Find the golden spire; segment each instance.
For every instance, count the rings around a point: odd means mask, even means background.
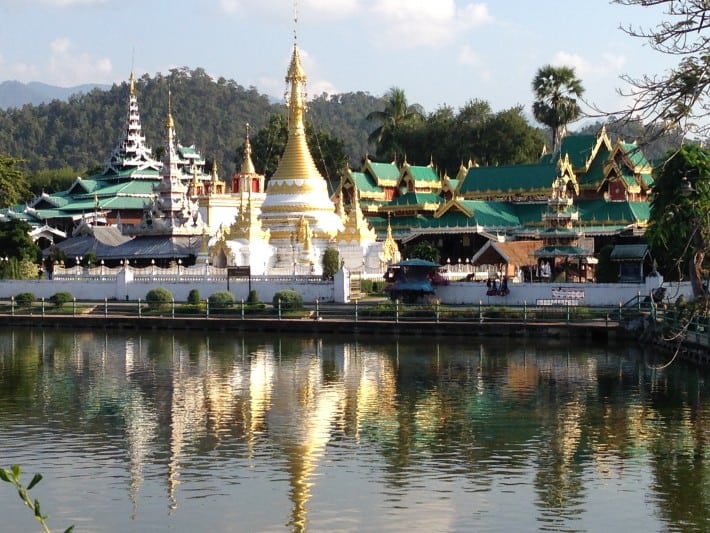
[[[129,94],[131,97],[135,96],[135,79],[134,74],[132,69],[129,78]]]
[[[284,153],[274,174],[274,178],[322,178],[314,162],[307,144],[304,125],[305,99],[303,88],[306,81],[306,76],[302,67],[297,46],[294,42],[293,53],[286,80],[290,85],[288,140]]]
[[[249,123],[246,123],[246,137],[244,147],[244,154],[242,163],[241,168],[241,173],[246,174],[257,174],[253,163],[252,156],[252,150],[249,135],[250,127]]]
[[[399,253],[398,247],[396,242],[393,237],[392,232],[390,221],[390,218],[388,217],[387,235],[382,247],[382,258],[388,263],[394,261],[398,261]]]

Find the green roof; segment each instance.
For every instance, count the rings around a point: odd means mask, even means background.
[[[397,166],[393,163],[380,163],[369,161],[369,166],[374,173],[377,180],[382,180],[395,181],[399,178],[400,172]]]
[[[602,146],[586,172],[578,174],[578,180],[580,187],[598,187],[604,179],[604,166],[608,158],[609,153],[605,146]]]
[[[594,224],[615,223],[623,223],[630,224],[647,221],[650,214],[650,207],[648,203],[644,202],[631,202],[627,201],[619,202],[608,202],[604,200],[582,200],[576,203],[580,216],[580,221]]]
[[[440,179],[435,170],[432,166],[410,166],[406,169],[412,176],[416,181],[423,181],[429,183],[440,183]]]
[[[549,191],[557,174],[556,163],[536,164],[501,166],[473,167],[469,170],[459,188],[458,192],[463,195],[479,193],[492,192],[514,194],[525,194],[525,192],[542,190]]]
[[[615,245],[610,255],[610,259],[617,261],[642,260],[649,252],[647,244],[630,244],[628,245]]]
[[[378,186],[373,177],[368,174],[369,173],[351,171],[351,175],[354,183],[359,191],[364,192],[382,193],[383,192],[382,188]]]
[[[643,167],[650,166],[650,164],[646,158],[642,151],[637,144],[633,143],[622,143],[621,146],[624,150],[627,156],[632,161],[634,165]]]
[[[560,150],[560,155],[568,154],[570,163],[574,169],[580,168],[585,166],[596,144],[598,136],[595,134],[587,134],[585,135],[570,135],[563,138]]]

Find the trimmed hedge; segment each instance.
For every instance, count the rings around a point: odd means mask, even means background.
[[[73,301],[74,298],[72,294],[68,292],[58,292],[49,297],[49,302],[53,304],[56,308],[60,308],[65,304]]]
[[[172,293],[167,289],[163,287],[158,287],[150,290],[146,295],[146,301],[149,308],[154,309],[159,308],[168,304],[172,303],[173,299]]]
[[[209,296],[208,300],[209,302],[210,308],[217,309],[225,309],[229,308],[233,306],[235,302],[235,298],[230,292],[224,291],[219,291]]]
[[[303,308],[303,300],[300,294],[293,290],[289,289],[285,289],[275,293],[271,303],[275,309],[278,308],[280,302],[281,310],[287,311],[292,310],[298,310]]]

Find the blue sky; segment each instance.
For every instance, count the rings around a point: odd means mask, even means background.
[[[645,41],[629,37],[618,28],[621,24],[650,28],[662,20],[659,9],[613,5],[607,0],[493,0],[485,3],[466,0],[298,0],[298,41],[308,78],[309,94],[363,91],[379,97],[394,85],[403,88],[410,103],[420,103],[429,112],[444,104],[457,109],[471,99],[488,100],[495,112],[521,103],[529,113],[532,97],[530,83],[539,67],[548,63],[574,66],[585,87],[587,100],[609,111],[625,105],[616,90],[621,87],[620,74],[661,73],[672,65],[672,59],[651,50]],[[174,67],[204,68],[210,75],[234,80],[239,84],[276,97],[284,95],[284,77],[293,44],[294,12],[292,0],[0,0],[0,80],[38,81],[67,87],[85,83],[109,83],[126,81],[132,67],[137,75],[163,73]]]

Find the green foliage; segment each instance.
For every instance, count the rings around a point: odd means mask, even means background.
[[[36,297],[34,293],[30,292],[23,292],[15,295],[15,300],[18,305],[26,306],[30,306],[34,302],[36,301]]]
[[[77,171],[70,167],[64,167],[57,169],[39,169],[28,172],[27,179],[30,191],[34,196],[39,195],[43,192],[51,193],[68,189],[77,177]]]
[[[68,292],[58,292],[49,297],[49,302],[53,304],[55,307],[60,308],[65,304],[73,301],[74,298],[72,294]]]
[[[405,249],[405,254],[407,258],[411,259],[415,258],[422,259],[433,262],[439,262],[440,254],[439,250],[430,242],[425,240],[422,240],[414,245]]]
[[[581,97],[584,91],[581,81],[577,78],[573,67],[545,65],[538,70],[532,82],[532,86],[535,98],[532,109],[534,117],[541,123],[551,128],[553,148],[557,146],[561,139],[563,131],[567,124],[577,119],[581,114],[581,110],[577,102],[577,98]]]
[[[339,251],[334,248],[326,248],[322,257],[322,280],[333,280],[336,273],[340,267],[340,258]]]
[[[0,152],[0,207],[7,207],[15,205],[31,197],[24,170],[25,161]]]
[[[210,308],[217,309],[225,309],[229,308],[233,306],[235,302],[235,298],[230,292],[224,291],[220,291],[210,295],[208,299]]]
[[[188,294],[187,301],[188,304],[193,305],[200,305],[201,301],[200,294],[198,289],[191,289]]]
[[[526,117],[522,106],[516,106],[496,113],[492,111],[489,102],[474,100],[469,102],[456,113],[451,107],[442,106],[424,119],[398,129],[396,134],[399,154],[405,153],[410,164],[425,165],[433,161],[439,171],[455,177],[462,163],[472,160],[481,165],[502,165],[530,163],[538,160],[541,148],[545,142],[545,137],[541,129],[531,126]]]
[[[651,213],[646,237],[661,272],[665,278],[673,280],[683,278],[685,273],[689,272],[695,259],[702,260],[697,254],[705,255],[710,237],[710,150],[695,145],[687,144],[677,150],[673,151],[662,165],[654,187],[654,195],[651,205]],[[706,273],[709,266],[706,261],[703,266]],[[692,185],[693,191],[687,191],[687,185]]]
[[[276,309],[280,304],[282,311],[298,310],[303,308],[303,300],[300,294],[293,290],[289,289],[276,291],[272,300],[272,304]]]
[[[253,305],[260,303],[260,302],[257,290],[252,289],[251,291],[250,289],[247,300],[246,304]]]
[[[173,299],[173,295],[167,288],[161,287],[156,287],[156,288],[149,290],[146,296],[146,301],[149,308],[153,309],[157,309],[168,304],[172,303]]]
[[[26,487],[22,484],[21,477],[21,467],[18,465],[13,465],[8,469],[0,468],[0,480],[13,485],[24,505],[28,507],[33,514],[35,519],[41,524],[44,532],[49,533],[50,529],[46,521],[48,515],[43,515],[41,509],[39,499],[32,500],[28,492],[35,487],[42,479],[42,475],[38,473],[34,475],[31,481]],[[74,526],[71,526],[63,531],[69,533],[73,531]]]
[[[41,255],[39,248],[29,235],[30,227],[25,221],[12,220],[5,222],[0,222],[0,250],[2,251],[0,259],[0,277],[16,279],[29,279],[37,277],[38,265]]]
[[[406,151],[399,140],[399,134],[411,127],[424,118],[424,109],[418,104],[409,104],[403,89],[393,86],[383,98],[384,109],[370,112],[367,116],[368,120],[378,125],[368,136],[368,142],[376,147],[376,156],[389,160],[393,160],[397,154],[402,154]]]

